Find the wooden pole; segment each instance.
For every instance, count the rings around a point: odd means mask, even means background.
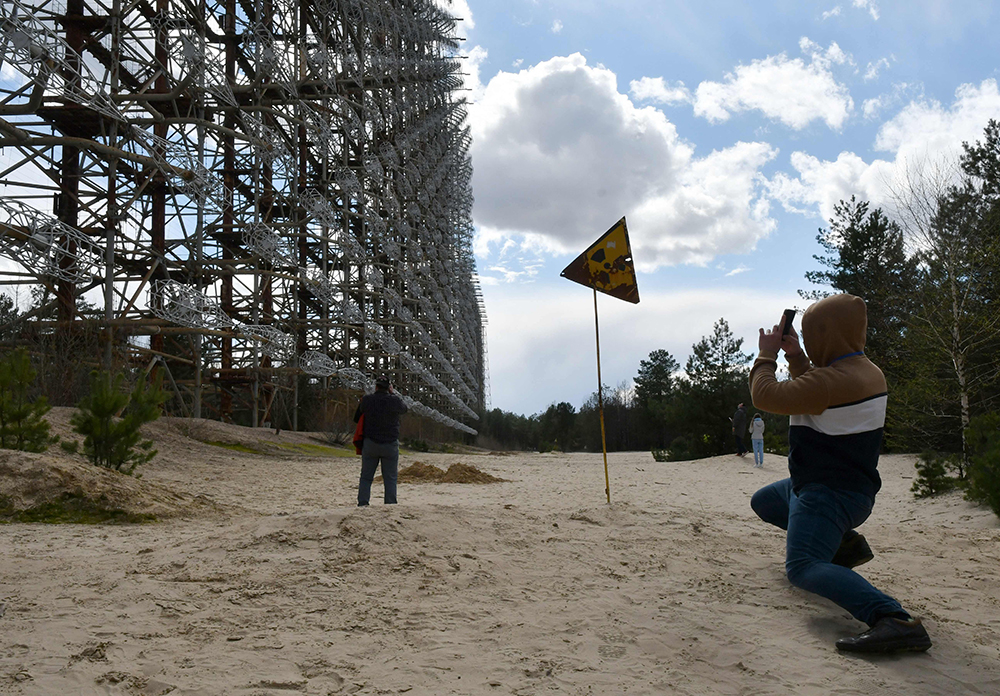
[[[598,319],[597,291],[595,287],[594,291],[595,327],[597,354],[598,391],[599,413],[601,429],[602,448],[606,486],[606,494],[608,505],[611,501],[610,496],[610,487],[608,467],[604,416],[603,405],[603,393],[600,360],[599,324]]]

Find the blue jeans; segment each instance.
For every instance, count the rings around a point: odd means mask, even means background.
[[[833,489],[821,484],[807,484],[797,494],[792,491],[791,479],[783,479],[758,490],[751,499],[751,507],[762,520],[786,530],[786,571],[789,581],[795,586],[829,599],[849,612],[857,619],[871,625],[884,616],[893,615],[907,616],[898,601],[878,590],[853,570],[831,563],[845,533],[863,523],[870,515],[874,501],[864,494]]]
[[[384,503],[389,504],[396,504],[398,469],[398,440],[390,443],[379,443],[365,437],[362,448],[362,466],[358,491],[358,506],[365,506],[369,504],[372,484],[376,470],[381,462],[384,487]]]
[[[753,448],[755,464],[763,464],[764,458],[764,444],[763,439],[753,439],[751,440]]]

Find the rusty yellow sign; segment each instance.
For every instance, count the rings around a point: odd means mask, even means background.
[[[634,304],[640,303],[625,216],[588,249],[571,263],[561,272],[561,276],[601,292]]]

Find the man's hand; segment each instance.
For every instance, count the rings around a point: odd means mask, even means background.
[[[783,326],[785,319],[783,314],[781,320],[769,331],[765,331],[762,327],[759,331],[759,339],[758,346],[760,351],[772,352],[777,354],[780,350],[784,350],[785,354],[790,357],[801,353],[798,337],[794,327],[790,327],[788,334],[782,336]]]

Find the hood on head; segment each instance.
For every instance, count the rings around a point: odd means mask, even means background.
[[[836,358],[855,352],[863,351],[866,339],[867,323],[866,305],[862,298],[848,294],[838,294],[823,299],[810,306],[801,317],[801,332],[805,350],[811,361],[818,367],[826,367]]]

